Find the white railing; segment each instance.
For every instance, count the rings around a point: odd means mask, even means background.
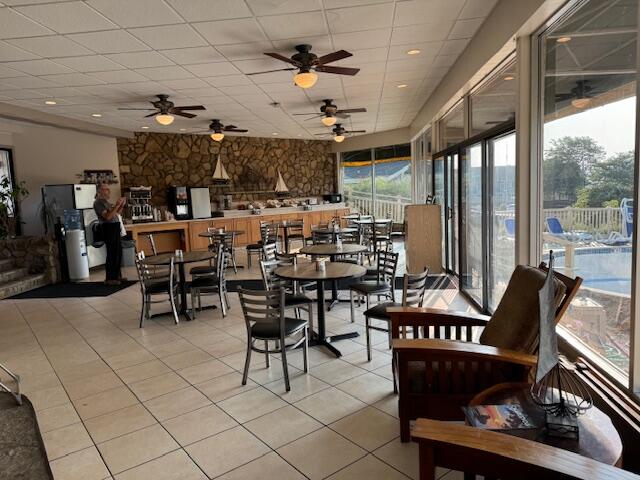
[[[607,234],[614,231],[622,232],[622,216],[619,208],[612,207],[590,208],[580,208],[569,207],[558,209],[543,209],[542,221],[549,217],[558,217],[565,231],[586,231],[590,233],[598,233]],[[366,196],[359,192],[345,191],[345,198],[347,205],[364,214],[368,214],[380,218],[390,218],[396,223],[402,223],[404,218],[404,206],[411,203],[411,199],[406,197],[387,195],[376,195],[375,203],[370,196]],[[503,212],[495,212],[497,217],[514,217],[514,211],[505,211]]]
[[[356,193],[349,191],[345,191],[345,198],[346,204],[361,213],[368,215],[372,215],[377,218],[387,218],[392,219],[394,223],[402,223],[404,220],[404,206],[411,203],[411,198],[399,196],[385,195],[376,195],[375,203],[372,198]]]

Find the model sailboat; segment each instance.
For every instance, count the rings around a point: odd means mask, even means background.
[[[220,159],[220,155],[218,155],[216,166],[213,174],[212,178],[215,183],[227,183],[231,180],[225,168]]]
[[[275,186],[275,192],[278,193],[285,193],[289,192],[289,190],[279,170],[278,171],[278,177],[277,182]]]

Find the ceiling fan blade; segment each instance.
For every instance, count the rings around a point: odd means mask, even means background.
[[[316,112],[312,112],[308,113],[293,113],[292,115],[300,116],[309,115],[318,115],[318,113]]]
[[[202,105],[194,105],[190,106],[181,106],[173,107],[174,109],[179,110],[206,110],[206,108]]]
[[[227,131],[237,128],[235,125],[227,125],[223,127],[223,130]]]
[[[335,52],[322,56],[317,59],[319,65],[323,65],[350,57],[353,55],[351,53],[344,50],[340,50]]]
[[[300,66],[300,63],[293,60],[278,53],[269,53],[265,52],[264,54],[271,57],[282,61],[288,63],[298,66]]]
[[[154,117],[155,116],[161,112],[157,112],[157,111],[155,112],[145,116],[144,118]]]
[[[151,108],[118,108],[118,110],[123,110],[140,111],[148,111],[155,110],[157,109]]]
[[[354,130],[352,131],[345,131],[344,133],[352,134],[355,133],[366,133],[366,130]]]
[[[349,109],[340,109],[335,112],[338,113],[343,113],[341,114],[350,113],[363,113],[367,112],[366,108],[353,108]]]
[[[346,119],[350,117],[350,115],[341,113],[335,113],[335,115],[334,116],[341,119]]]
[[[317,136],[321,136],[334,135],[331,133],[322,133],[318,134],[314,134]]]
[[[249,131],[246,129],[242,129],[234,128],[232,129],[225,129],[225,131],[240,133],[245,133]]]
[[[350,75],[352,76],[357,74],[360,70],[359,68],[341,67],[327,66],[323,65],[319,65],[315,67],[316,71],[320,72],[336,74],[345,75]]]
[[[171,112],[174,115],[181,116],[187,118],[193,118],[197,116],[197,115],[185,112],[179,111],[180,110],[176,111],[175,110]]]
[[[293,71],[298,69],[296,68],[285,68],[283,69],[279,69],[264,71],[258,72],[246,73],[246,75],[254,75],[270,73],[274,72],[285,71]]]
[[[303,120],[306,121],[313,120],[324,116],[324,114],[318,114],[320,115],[314,115],[313,117],[309,117],[309,118]]]

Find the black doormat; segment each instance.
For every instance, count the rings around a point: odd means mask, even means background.
[[[458,287],[451,277],[444,275],[428,276],[426,288],[431,290],[450,289],[457,289]],[[264,288],[262,280],[254,279],[248,280],[227,280],[227,289],[231,292],[236,292],[239,287],[251,290],[261,290]],[[350,284],[357,282],[357,279],[338,280],[338,290],[348,290]],[[396,277],[395,288],[402,291],[403,285],[403,277]]]
[[[57,283],[41,287],[12,296],[11,299],[35,299],[58,298],[85,297],[106,297],[137,283],[136,281],[128,281],[118,285],[106,285],[102,282]]]

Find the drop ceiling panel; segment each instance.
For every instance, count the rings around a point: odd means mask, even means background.
[[[135,130],[148,125],[148,131],[192,131],[206,128],[211,117],[249,128],[254,135],[308,138],[331,131],[307,116],[293,114],[318,111],[323,98],[332,98],[339,108],[365,107],[369,111],[341,120],[346,128],[372,132],[407,125],[464,49],[496,0],[75,0],[0,0],[9,7],[0,7],[0,100],[109,126]],[[292,65],[263,55],[275,51],[289,58],[298,44],[310,44],[318,57],[343,48],[354,55],[332,65],[361,68],[356,76],[343,76],[320,73],[315,87],[305,91],[293,85],[294,71],[281,71]],[[202,104],[208,109],[191,120],[179,118],[170,127],[161,127],[138,111],[118,111],[118,107],[147,107],[158,93],[167,93],[176,104]],[[46,99],[56,99],[58,106],[44,106]],[[279,71],[256,75],[245,75],[266,70]],[[416,56],[406,54],[413,49],[421,50]],[[101,113],[101,118],[91,117],[91,113]],[[277,109],[269,104],[279,102]]]

